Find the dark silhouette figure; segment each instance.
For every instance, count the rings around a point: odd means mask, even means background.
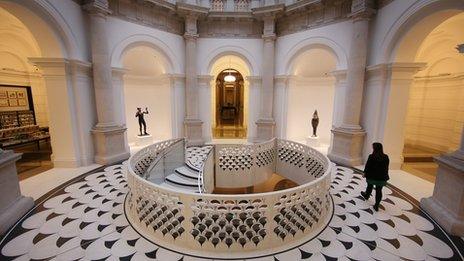
[[[145,111],[142,111],[141,108],[137,108],[137,111],[135,117],[139,118],[138,119],[139,127],[140,131],[140,135],[139,136],[149,135],[146,131],[146,123],[144,119],[144,114],[148,114],[149,113],[146,107]],[[142,131],[142,126],[143,128],[143,134]]]
[[[376,190],[374,210],[378,211],[379,206],[382,199],[382,188],[386,185],[389,178],[388,171],[389,163],[389,159],[387,155],[383,151],[383,147],[381,143],[373,143],[373,152],[368,158],[364,171],[364,175],[367,181],[367,187],[365,192],[361,192],[362,197],[366,200],[368,200],[372,192],[374,185]]]
[[[313,116],[311,122],[311,123],[313,130],[312,138],[313,137],[317,137],[317,128],[319,123],[319,119],[318,114],[316,109],[314,113],[313,112]]]

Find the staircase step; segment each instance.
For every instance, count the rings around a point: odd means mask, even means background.
[[[189,187],[177,185],[172,183],[171,183],[164,182],[160,184],[160,186],[165,187],[171,189],[175,191],[183,191],[193,193],[198,193],[198,188]]]
[[[175,172],[184,177],[196,180],[198,179],[199,173],[196,171],[192,170],[192,169],[185,166],[183,166],[176,169],[175,168]]]
[[[171,174],[166,177],[166,181],[172,183],[182,186],[190,187],[194,187],[197,188],[198,186],[198,182],[195,180],[190,179],[192,178],[187,178],[180,175],[176,173],[172,173],[174,174]]]

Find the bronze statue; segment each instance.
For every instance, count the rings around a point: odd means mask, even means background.
[[[318,114],[316,109],[314,113],[313,112],[313,116],[311,122],[311,123],[313,130],[312,138],[313,137],[317,137],[317,128],[319,123],[319,119]]]
[[[145,108],[145,111],[142,111],[141,108],[137,108],[137,111],[135,117],[139,118],[138,119],[139,127],[140,131],[140,135],[138,136],[142,136],[149,135],[146,131],[146,123],[144,119],[144,114],[148,114],[149,113],[147,108]],[[143,127],[143,134],[142,131],[142,125]]]

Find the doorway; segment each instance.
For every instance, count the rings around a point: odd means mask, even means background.
[[[244,122],[244,78],[237,70],[229,68],[220,72],[216,78],[215,91],[215,118],[216,124],[213,128],[213,138],[246,138],[247,131]]]

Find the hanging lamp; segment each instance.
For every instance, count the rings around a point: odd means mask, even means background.
[[[235,82],[236,78],[236,77],[231,74],[232,69],[230,65],[230,58],[229,61],[229,69],[227,69],[229,72],[229,74],[224,77],[224,81],[227,82]]]

